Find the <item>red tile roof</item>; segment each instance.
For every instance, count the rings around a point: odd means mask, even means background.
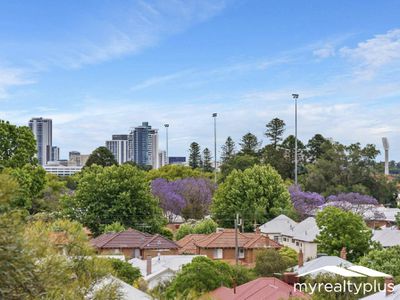
[[[197,247],[204,248],[235,248],[235,229],[225,229],[222,231],[211,234],[204,238],[200,240],[195,241],[194,243]],[[240,248],[252,249],[259,248],[280,248],[281,245],[265,236],[260,234],[252,233],[238,233],[238,244]]]
[[[283,300],[290,299],[290,297],[298,297],[306,299],[311,299],[308,295],[296,290],[290,285],[276,278],[270,277],[262,277],[241,285],[236,288],[236,293],[234,293],[234,290],[226,287],[221,287],[211,292],[207,295],[210,299],[217,300]]]
[[[201,240],[205,238],[209,235],[203,234],[189,234],[184,237],[178,241],[177,240],[177,244],[182,248],[179,249],[179,253],[182,254],[197,254],[197,248],[195,244],[196,242]]]
[[[153,235],[146,233],[141,232],[133,229],[129,229],[118,233],[109,233],[103,234],[94,239],[90,241],[93,246],[99,249],[115,249],[128,248],[151,249],[178,249],[179,247],[176,243],[164,237],[157,234]]]

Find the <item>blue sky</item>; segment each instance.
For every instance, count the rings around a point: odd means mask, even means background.
[[[293,133],[293,102],[290,95],[295,92],[300,94],[299,107],[299,136],[304,142],[317,132],[344,143],[374,143],[381,149],[381,136],[388,136],[391,149],[391,158],[400,160],[400,2],[363,0],[307,1],[218,0],[186,1],[171,0],[149,1],[0,1],[0,118],[22,125],[35,116],[53,118],[53,143],[61,147],[62,158],[72,149],[88,153],[115,134],[127,133],[129,129],[146,121],[160,130],[160,146],[165,146],[163,123],[170,123],[170,155],[186,155],[190,142],[197,141],[204,147],[213,148],[213,126],[211,114],[218,111],[218,145],[222,144],[229,134],[238,142],[241,136],[250,131],[266,143],[265,124],[274,117],[284,119],[287,125],[286,135]]]

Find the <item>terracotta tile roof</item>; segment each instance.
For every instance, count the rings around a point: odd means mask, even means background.
[[[295,289],[290,285],[276,278],[272,277],[262,277],[241,285],[236,288],[236,294],[231,288],[221,287],[207,294],[208,297],[215,300],[283,300],[290,299],[290,297],[298,297],[306,299],[310,299],[309,296],[301,292],[293,290]]]
[[[189,234],[184,237],[178,241],[177,240],[177,244],[182,248],[179,249],[179,253],[182,254],[197,254],[197,248],[195,244],[195,242],[199,241],[205,238],[207,238],[207,234]]]
[[[235,229],[224,229],[223,231],[211,234],[204,238],[193,243],[200,248],[235,248]],[[271,247],[280,249],[281,245],[270,239],[266,236],[260,234],[252,233],[238,233],[238,243],[239,247],[248,249],[261,248]]]
[[[129,229],[118,233],[109,233],[103,234],[94,239],[90,241],[93,246],[100,249],[113,249],[128,248],[151,249],[178,249],[179,247],[176,243],[162,236],[158,235],[153,235],[146,233],[141,232],[133,229]]]

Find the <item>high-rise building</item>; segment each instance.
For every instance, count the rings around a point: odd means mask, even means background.
[[[60,159],[60,148],[56,146],[52,146],[51,157],[51,161],[59,161]]]
[[[52,160],[52,119],[45,119],[41,117],[39,118],[32,118],[29,122],[29,126],[33,133],[36,141],[37,151],[37,157],[40,165],[46,165],[48,161]]]
[[[134,128],[129,137],[130,141],[128,147],[131,152],[131,160],[135,161],[138,165],[151,165],[154,169],[158,167],[158,130],[153,128],[146,122],[142,122],[142,125]]]
[[[76,151],[70,151],[69,154],[68,166],[84,166],[90,155],[81,154],[80,152]]]
[[[168,159],[168,163],[171,164],[186,165],[186,157],[170,156]]]
[[[129,148],[128,137],[130,137],[126,134],[120,134],[116,135],[112,135],[112,140],[106,141],[106,146],[113,154],[115,158],[119,164],[122,164],[129,160],[130,157],[129,152]]]
[[[167,158],[166,151],[164,150],[158,152],[158,168],[160,168],[166,165],[167,163]]]

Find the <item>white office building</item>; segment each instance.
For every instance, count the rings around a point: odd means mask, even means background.
[[[113,154],[115,158],[119,164],[122,164],[130,160],[128,135],[126,134],[120,134],[116,135],[112,135],[112,140],[106,141],[105,145]]]

